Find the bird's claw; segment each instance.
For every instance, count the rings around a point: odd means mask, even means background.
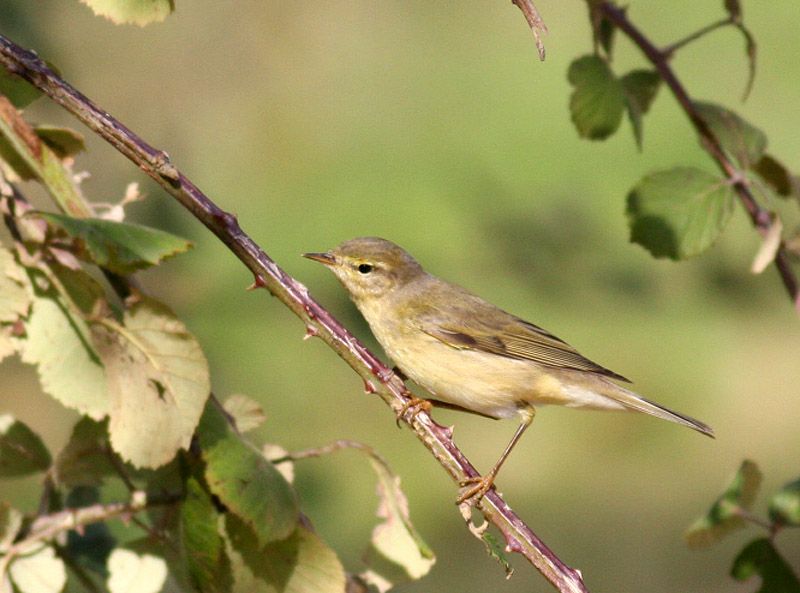
[[[483,477],[478,476],[467,478],[459,482],[459,486],[466,489],[457,497],[456,504],[460,505],[466,503],[472,506],[477,505],[483,497],[494,485],[495,474],[489,474]]]
[[[432,408],[431,402],[425,399],[412,396],[406,401],[398,412],[396,418],[396,422],[399,428],[400,426],[400,422],[410,410],[411,414],[408,420],[412,421],[414,417],[422,411],[429,412]]]

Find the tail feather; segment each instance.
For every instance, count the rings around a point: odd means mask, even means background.
[[[618,402],[627,408],[641,412],[688,427],[712,438],[716,438],[712,428],[706,424],[689,416],[676,412],[640,396],[634,392],[626,389],[620,386],[609,382],[608,384],[613,386],[614,389],[610,389],[604,394]]]

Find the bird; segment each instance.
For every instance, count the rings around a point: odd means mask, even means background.
[[[512,438],[491,470],[481,477],[462,480],[463,491],[456,502],[475,504],[491,489],[501,467],[533,420],[538,405],[558,405],[582,409],[631,411],[643,413],[688,427],[713,438],[714,430],[705,423],[649,400],[619,384],[630,380],[588,359],[563,340],[543,328],[510,313],[457,285],[430,274],[405,250],[391,241],[377,237],[361,237],[346,241],[326,252],[304,253],[304,257],[322,263],[336,275],[367,322],[376,339],[402,375],[423,388],[431,397],[414,398],[413,404],[429,409],[433,405],[467,411],[495,419],[519,417],[519,424]]]

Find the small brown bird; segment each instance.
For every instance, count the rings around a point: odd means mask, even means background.
[[[381,346],[402,372],[432,395],[434,404],[468,411],[493,418],[508,418],[518,414],[522,422],[494,467],[482,479],[469,481],[473,486],[462,493],[459,503],[469,499],[476,503],[491,486],[501,466],[534,417],[535,405],[555,404],[584,409],[638,411],[683,425],[713,437],[713,429],[698,420],[670,410],[614,383],[629,380],[587,359],[565,342],[544,329],[508,313],[460,287],[428,274],[412,256],[394,243],[380,238],[367,237],[350,240],[325,253],[308,253],[303,256],[322,263],[335,273],[368,323]]]

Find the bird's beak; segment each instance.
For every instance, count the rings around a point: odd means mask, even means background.
[[[305,253],[301,256],[319,262],[327,266],[331,266],[336,264],[336,260],[334,256],[329,253]]]

